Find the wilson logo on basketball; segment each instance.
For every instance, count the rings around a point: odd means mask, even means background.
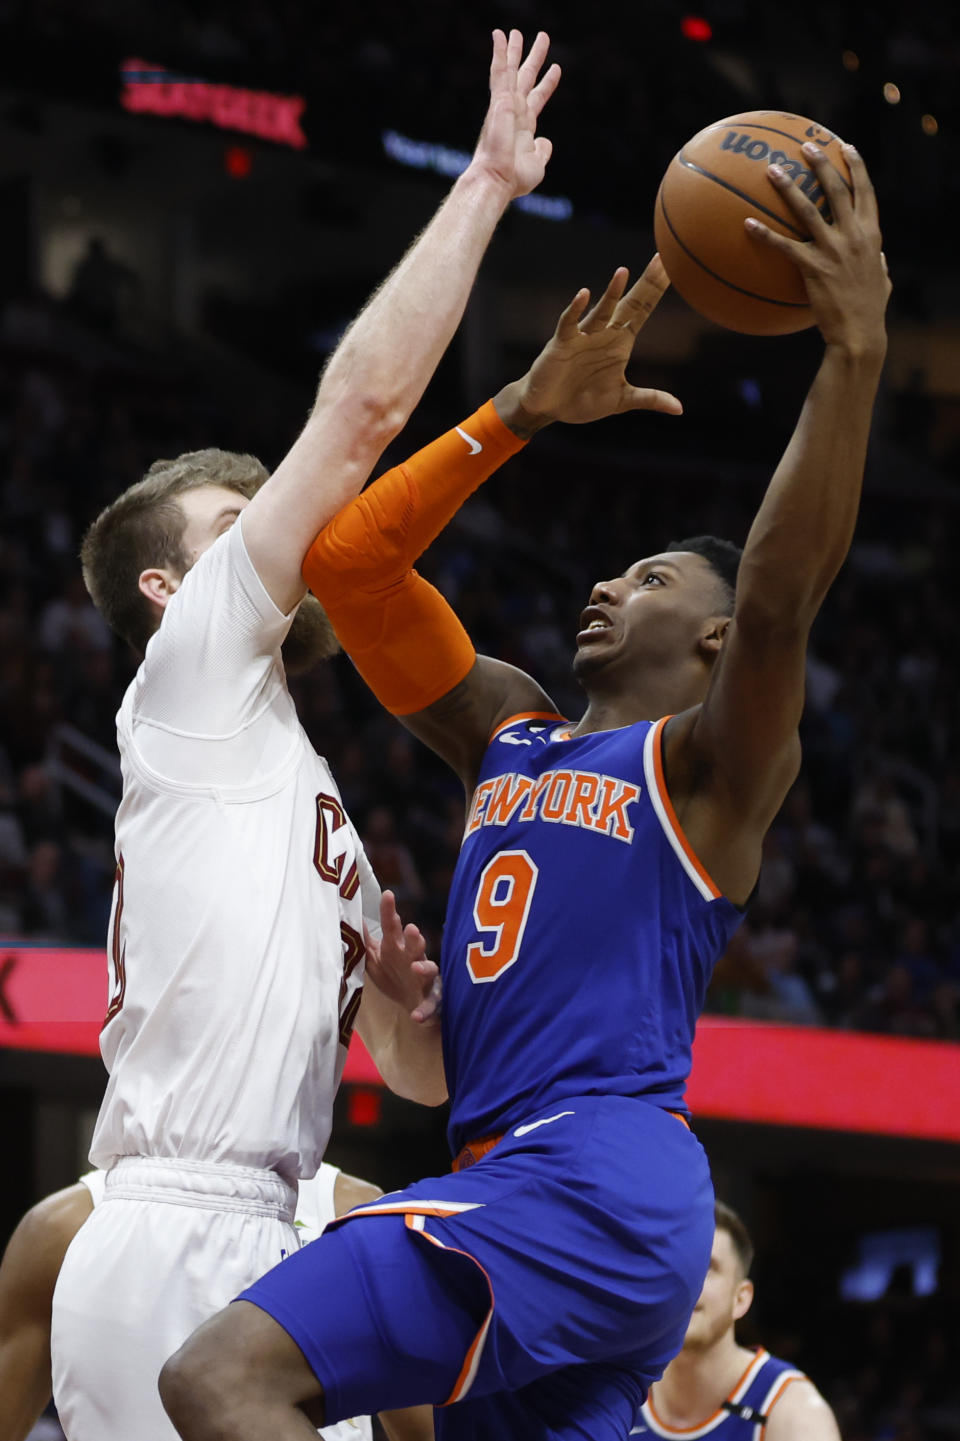
[[[781,149],[773,148],[765,141],[746,132],[727,130],[720,146],[721,150],[743,155],[746,159],[767,165],[775,164],[782,168],[821,212],[828,223],[832,223],[831,213],[815,174]]]
[[[654,218],[655,242],[674,289],[695,309],[714,322],[745,334],[784,335],[813,325],[814,316],[800,270],[789,254],[760,245],[744,226],[750,217],[799,242],[809,239],[809,226],[768,174],[768,166],[775,162],[793,184],[795,200],[806,197],[829,222],[829,183],[822,187],[816,177],[825,172],[803,154],[804,141],[811,140],[822,146],[835,173],[850,190],[850,169],[834,132],[810,118],[781,111],[758,110],[727,116],[692,135],[669,164],[658,192]]]

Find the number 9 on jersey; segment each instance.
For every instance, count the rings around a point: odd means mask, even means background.
[[[473,912],[475,923],[480,931],[491,933],[487,939],[470,943],[466,949],[467,968],[474,983],[492,982],[517,961],[538,877],[538,868],[527,852],[522,850],[501,852],[488,862],[481,874]]]

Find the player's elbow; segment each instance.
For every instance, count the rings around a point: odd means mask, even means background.
[[[376,446],[378,454],[400,433],[409,417],[409,411],[401,402],[399,395],[390,395],[363,390],[354,399],[352,408],[356,423],[358,436],[365,438]]]
[[[320,391],[311,416],[311,424],[326,425],[330,417],[352,437],[354,450],[366,462],[368,456],[378,457],[390,442],[399,434],[409,417],[409,409],[403,405],[399,391],[365,384],[358,385],[345,381],[332,392]],[[370,459],[367,469],[374,463]]]

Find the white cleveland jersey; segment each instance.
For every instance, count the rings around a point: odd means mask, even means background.
[[[110,1076],[89,1154],[101,1168],[123,1155],[174,1157],[274,1169],[290,1178],[315,1174],[328,1141],[332,1106],[363,984],[363,911],[376,934],[379,891],[328,768],[306,738],[285,683],[279,648],[291,622],[271,602],[246,552],[240,520],[195,562],[171,600],[119,711],[117,725],[124,786],[116,821],[117,874],[109,936],[110,1002],[100,1048]]]

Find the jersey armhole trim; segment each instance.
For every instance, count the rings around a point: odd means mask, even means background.
[[[722,894],[700,862],[684,834],[667,791],[663,769],[662,740],[664,728],[670,716],[661,719],[648,730],[644,745],[643,763],[646,782],[653,807],[666,837],[690,879],[704,900],[711,901],[723,898]]]
[[[521,721],[532,720],[562,721],[566,718],[554,711],[525,711],[513,715],[498,724],[489,737],[488,744],[492,742],[500,733],[509,727]]]
[[[770,1354],[764,1347],[757,1347],[753,1360],[750,1362],[727,1399],[731,1402],[737,1404],[741,1402],[762,1368],[770,1358]]]
[[[283,693],[285,687],[279,685],[266,695],[259,706],[250,717],[232,731],[208,733],[187,731],[151,717],[141,712],[131,713],[131,725],[141,725],[170,734],[179,739],[208,743],[233,740],[242,735],[254,725],[274,703],[278,693]]]
[[[648,1394],[645,1406],[654,1425],[656,1434],[666,1437],[680,1437],[687,1441],[697,1441],[718,1427],[728,1416],[725,1404],[721,1404],[712,1414],[692,1427],[680,1428],[670,1426],[656,1414],[652,1394]],[[760,1347],[725,1401],[735,1404],[740,1402],[769,1358],[769,1354],[764,1348]],[[775,1385],[781,1381],[779,1376]]]
[[[801,1380],[807,1380],[806,1375],[798,1370],[790,1370],[780,1374],[775,1381],[758,1409],[759,1413],[766,1420],[791,1383]]]
[[[126,746],[122,753],[139,782],[154,793],[176,796],[186,799],[210,799],[227,804],[243,804],[266,799],[280,791],[303,761],[302,729],[298,724],[285,757],[272,774],[251,785],[211,786],[207,784],[177,781],[154,770],[138,750],[131,730],[122,734]]]

